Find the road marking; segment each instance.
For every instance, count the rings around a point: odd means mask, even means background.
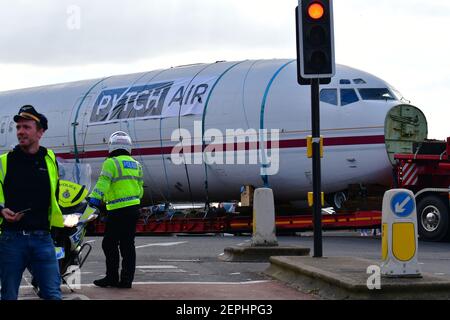
[[[30,283],[31,277],[29,281],[28,277],[24,274],[23,273],[22,278],[27,284],[31,286],[31,281]]]
[[[177,266],[167,265],[149,265],[145,266],[136,266],[136,269],[177,269]]]
[[[257,280],[255,281],[232,282],[200,282],[196,281],[196,282],[191,281],[181,282],[177,281],[173,282],[157,282],[153,281],[147,282],[133,282],[133,285],[168,285],[172,284],[187,285],[245,285],[258,284],[274,282],[274,280]],[[82,287],[93,288],[99,288],[93,284],[81,284],[80,286]],[[20,286],[21,289],[29,289],[33,287],[31,286],[26,285],[28,286]]]
[[[148,284],[184,284],[205,285],[238,285],[257,284],[273,282],[275,281],[273,280],[258,280],[256,281],[233,282],[194,282],[190,281],[182,282],[177,281],[173,282],[133,282],[133,286],[135,284],[141,285]],[[92,284],[87,286],[96,286]]]
[[[178,267],[177,266],[169,265],[149,265],[145,266],[138,266],[135,268],[144,273],[182,273],[186,272],[186,271],[182,269],[178,269]]]
[[[231,273],[228,275],[239,275],[242,273],[238,272],[234,272],[236,273]]]
[[[71,294],[67,295],[67,296],[63,294],[62,300],[91,300],[90,298],[84,295],[78,294]]]
[[[136,246],[136,249],[148,247],[155,246],[172,246],[187,243],[187,241],[183,241],[179,242],[175,242],[157,243],[153,243],[140,246]]]
[[[188,272],[182,269],[141,269],[140,271],[143,273],[183,273]]]
[[[85,295],[80,294],[76,294],[70,293],[72,294],[66,294],[62,293],[62,300],[91,300],[90,298]],[[18,300],[41,300],[41,298],[36,295],[28,295],[24,294],[26,295],[20,295],[18,298]]]
[[[160,262],[200,262],[200,259],[159,259]]]

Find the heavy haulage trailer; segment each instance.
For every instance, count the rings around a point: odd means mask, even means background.
[[[421,240],[436,241],[447,240],[450,236],[449,216],[450,190],[450,137],[445,141],[436,141],[426,140],[421,143],[415,143],[413,149],[414,153],[400,154],[393,155],[396,162],[394,167],[392,187],[410,189],[415,193],[417,208],[419,236]],[[138,223],[136,230],[138,234],[203,233],[229,233],[234,234],[251,233],[253,229],[253,221],[250,207],[236,208],[235,212],[217,211],[206,212],[202,210],[164,210],[156,211],[148,207],[142,209],[142,216]],[[382,193],[379,188],[376,196],[371,195],[365,187],[361,186],[346,195],[351,197],[358,192],[359,198],[350,202],[350,207],[337,210],[325,210],[322,218],[323,230],[356,229],[371,229],[380,228],[381,222],[381,213]],[[283,213],[277,210],[276,223],[277,233],[281,234],[286,233],[309,231],[313,229],[312,216],[310,210],[305,210],[305,214]],[[104,223],[99,220],[91,226],[91,233],[102,234],[104,230]]]
[[[146,235],[151,234],[192,233],[202,234],[203,233],[229,233],[234,234],[251,233],[253,228],[251,216],[241,216],[237,213],[231,213],[223,216],[207,217],[191,217],[187,216],[180,211],[179,216],[151,217],[148,219],[143,218],[139,220],[136,230],[138,234]],[[364,228],[379,228],[381,224],[381,211],[360,211],[356,212],[342,213],[323,216],[322,222],[325,230],[349,229]],[[312,230],[313,224],[311,215],[289,215],[287,216],[277,216],[275,221],[278,234],[306,231]],[[91,234],[102,234],[104,231],[104,223],[97,221],[91,230]]]

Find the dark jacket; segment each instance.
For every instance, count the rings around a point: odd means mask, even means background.
[[[50,185],[47,166],[45,160],[47,149],[41,146],[39,150],[35,155],[25,154],[17,145],[13,151],[8,154],[8,166],[3,187],[5,198],[5,207],[10,209],[15,212],[31,208],[23,217],[20,221],[13,223],[7,221],[3,221],[2,230],[49,230]]]

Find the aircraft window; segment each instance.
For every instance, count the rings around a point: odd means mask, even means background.
[[[353,79],[353,82],[356,84],[366,84],[366,81],[360,78],[356,79]]]
[[[322,89],[320,93],[320,101],[331,104],[338,106],[337,93],[337,89]]]
[[[351,84],[350,80],[346,79],[341,79],[340,82],[340,84]]]
[[[359,99],[354,89],[342,89],[340,90],[341,94],[341,106],[343,106],[359,101]]]
[[[404,102],[411,103],[409,100],[405,99],[401,93],[395,88],[391,86],[390,85],[390,90],[393,94],[396,99],[397,100],[406,101]]]
[[[358,89],[359,92],[363,100],[396,100],[395,96],[386,88],[369,88],[367,89]]]

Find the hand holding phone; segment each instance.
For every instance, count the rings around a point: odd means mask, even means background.
[[[3,208],[1,211],[2,216],[9,222],[11,223],[15,222],[20,221],[25,213],[31,210],[31,208],[30,208],[16,212],[13,211],[8,208]]]

